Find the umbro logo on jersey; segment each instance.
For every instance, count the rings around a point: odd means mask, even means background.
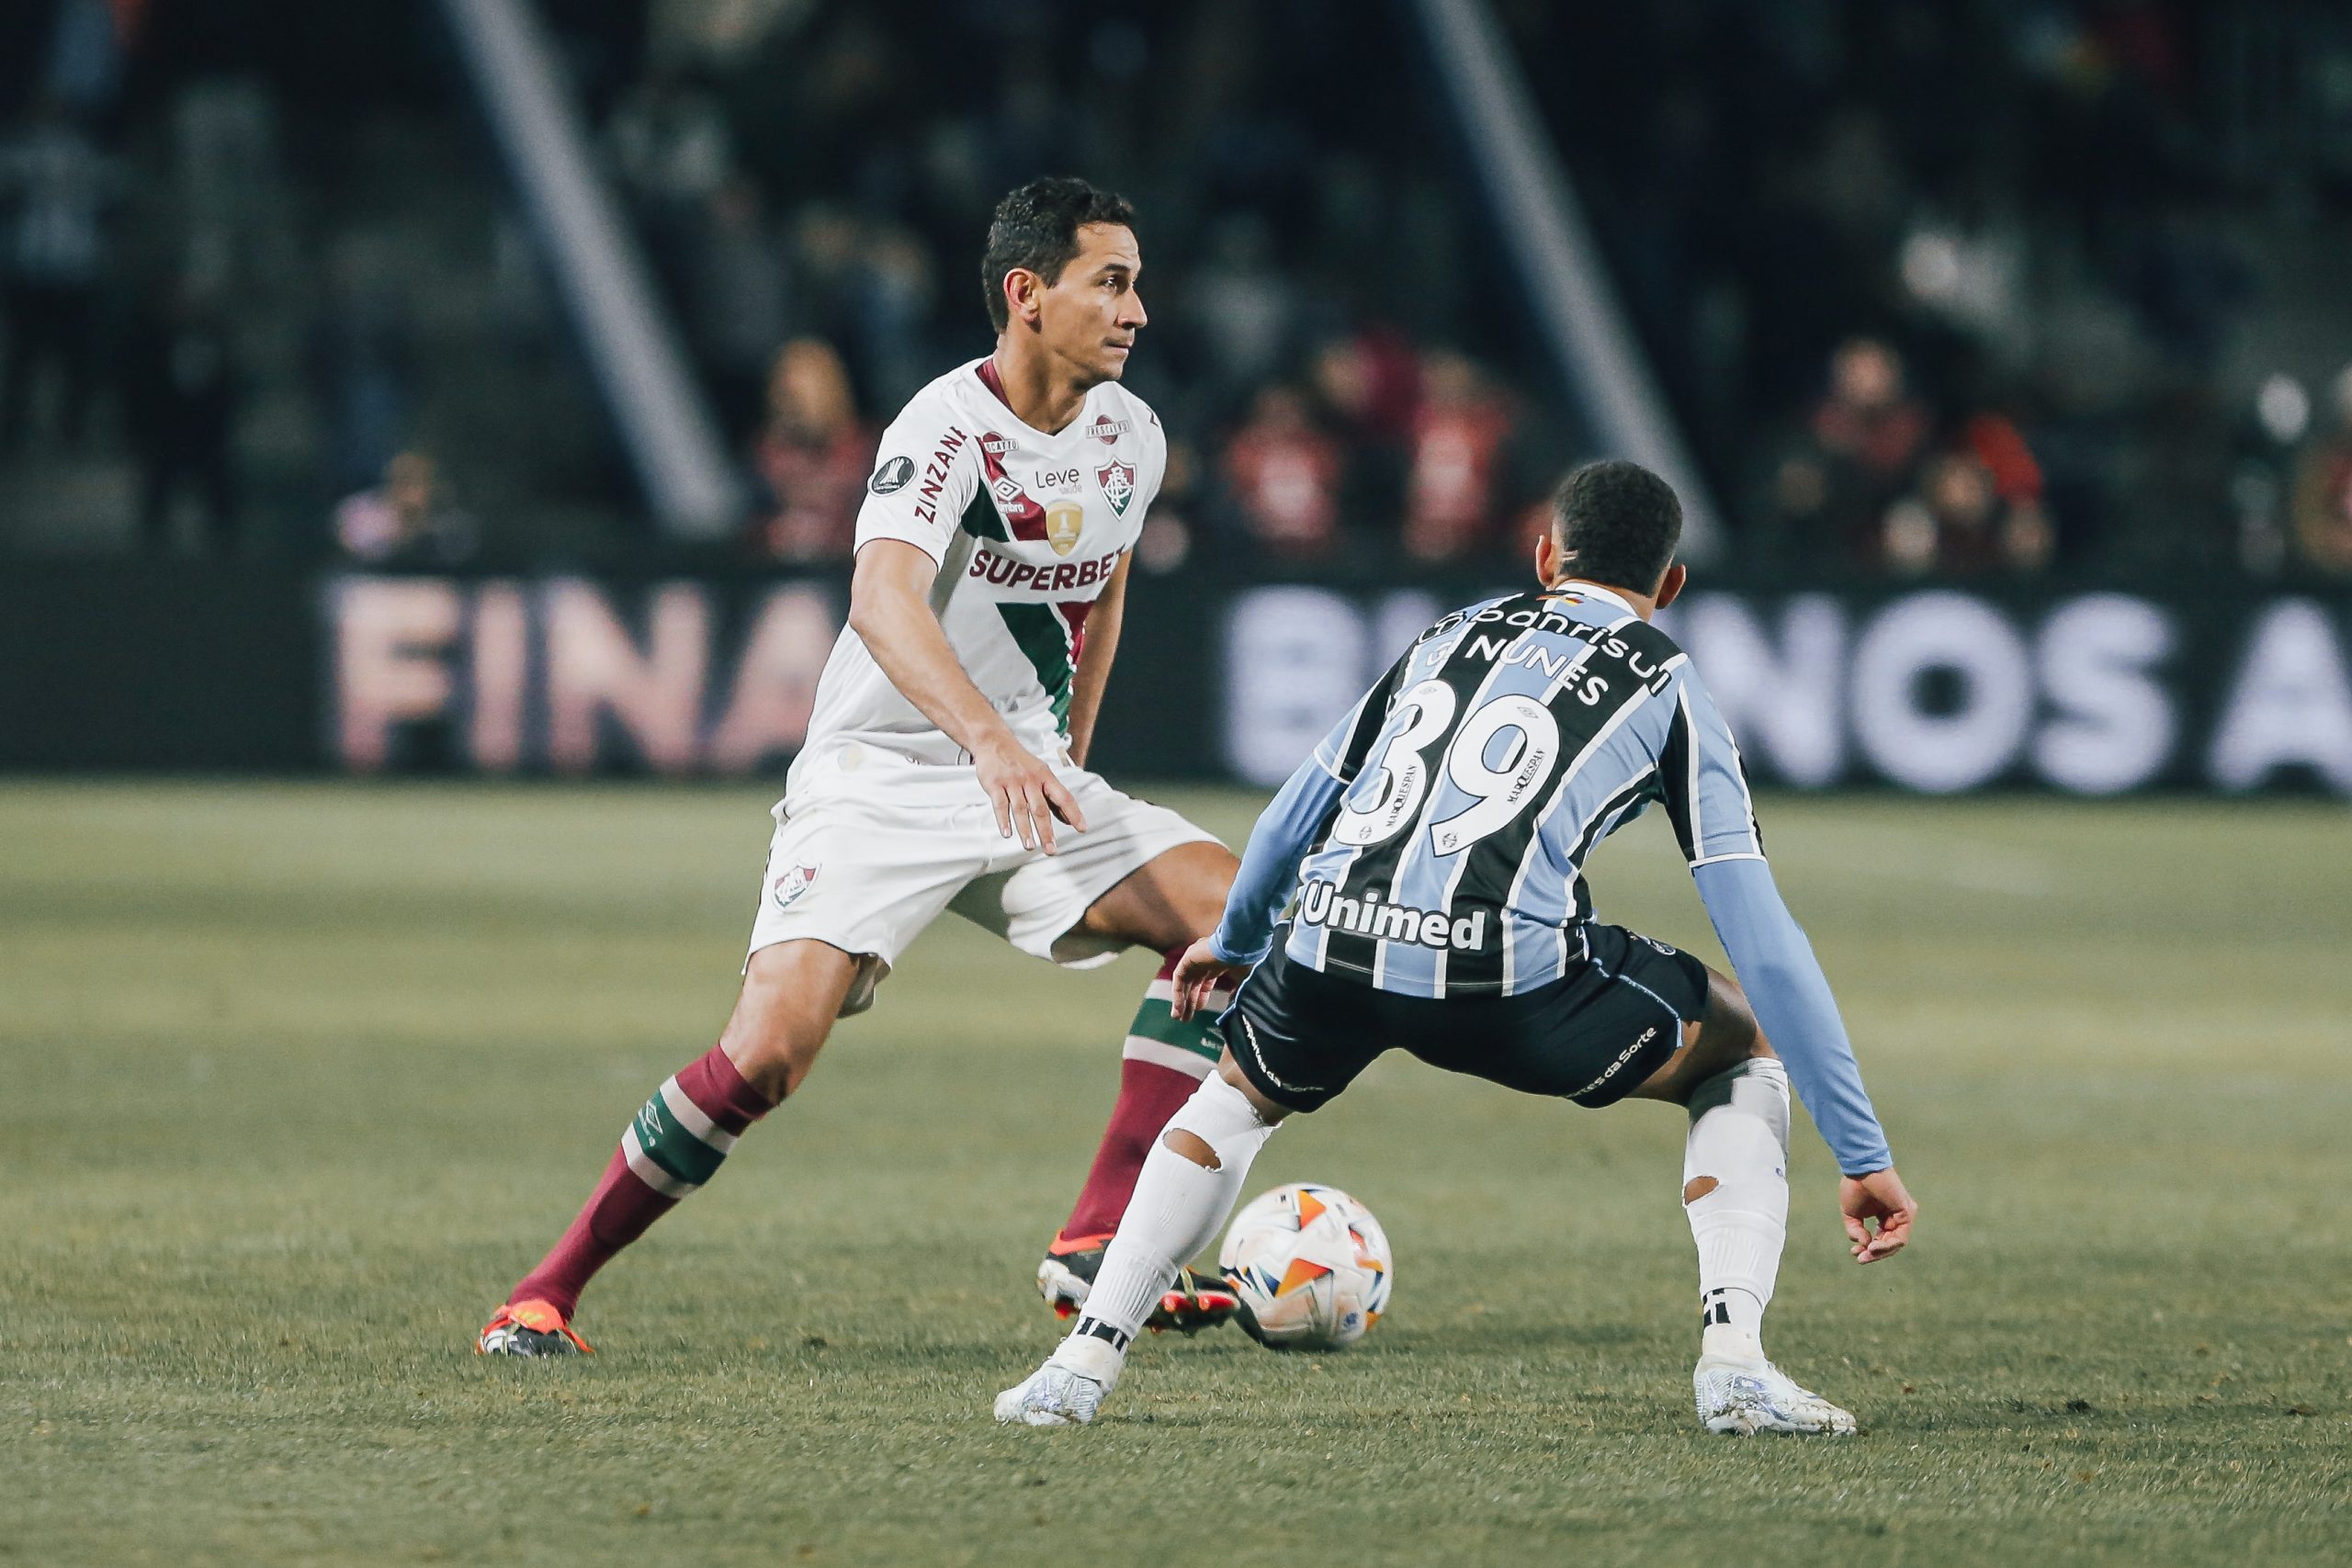
[[[1483,946],[1487,911],[1482,908],[1460,919],[1404,905],[1381,903],[1377,890],[1370,890],[1362,897],[1340,897],[1336,885],[1319,878],[1309,882],[1302,893],[1297,918],[1303,924],[1326,927],[1332,931],[1429,947],[1474,951]]]
[[[1016,503],[1022,500],[1023,494],[1023,486],[1008,475],[996,480],[991,488],[994,494],[1001,502],[1008,505]]]
[[[912,458],[901,456],[890,458],[878,467],[870,479],[869,488],[875,495],[887,495],[904,488],[913,478],[915,468]]]

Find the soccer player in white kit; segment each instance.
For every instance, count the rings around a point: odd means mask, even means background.
[[[864,1010],[913,937],[950,908],[1030,954],[1071,967],[1094,966],[1139,943],[1167,955],[1125,1043],[1120,1099],[1083,1192],[1039,1272],[1040,1288],[1064,1315],[1081,1303],[1154,1135],[1216,1061],[1214,1026],[1171,1016],[1169,978],[1184,947],[1216,925],[1238,865],[1229,850],[1172,811],[1124,795],[1083,766],[1117,641],[1131,551],[1166,468],[1166,439],[1156,415],[1118,383],[1146,314],[1136,285],[1142,266],[1128,204],[1075,179],[1042,179],[1012,193],[997,209],[983,265],[996,351],[944,375],[916,395],[885,433],[858,519],[851,615],[820,679],[807,745],[792,767],[761,886],[741,995],[718,1044],[657,1089],[633,1120],[588,1202],[547,1257],[515,1286],[477,1340],[484,1353],[545,1356],[588,1348],[571,1325],[582,1288],[603,1264],[712,1175],[748,1127],[800,1086],[836,1019]],[[1220,1283],[1182,1278],[1164,1299],[1164,1317],[1183,1328],[1223,1318],[1234,1303]]]

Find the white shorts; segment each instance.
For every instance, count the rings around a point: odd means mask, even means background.
[[[1075,968],[1110,962],[1121,944],[1071,933],[1091,904],[1127,876],[1170,849],[1217,840],[1168,808],[1126,795],[1082,767],[1056,763],[1056,773],[1076,798],[1088,828],[1082,834],[1056,822],[1057,854],[1049,856],[1002,835],[973,767],[921,763],[869,746],[852,746],[834,765],[803,781],[776,810],[778,822],[760,890],[749,953],[791,940],[816,939],[864,959],[841,1016],[864,1011],[901,953],[943,910],[951,909],[1028,953]]]

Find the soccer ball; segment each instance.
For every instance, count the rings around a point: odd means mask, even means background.
[[[1234,1219],[1217,1258],[1240,1300],[1239,1323],[1251,1337],[1272,1349],[1336,1349],[1352,1344],[1369,1331],[1387,1304],[1393,1280],[1393,1262],[1385,1234],[1366,1207],[1339,1189],[1317,1183],[1295,1183],[1266,1191],[1243,1208]]]

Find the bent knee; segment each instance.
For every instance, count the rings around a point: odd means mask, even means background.
[[[1753,1012],[1742,988],[1730,977],[1711,971],[1703,1030],[1709,1060],[1729,1066],[1747,1059],[1771,1057],[1774,1054]]]
[[[822,1045],[825,1034],[778,1009],[740,1005],[720,1036],[719,1046],[747,1083],[779,1102],[800,1087]]]

